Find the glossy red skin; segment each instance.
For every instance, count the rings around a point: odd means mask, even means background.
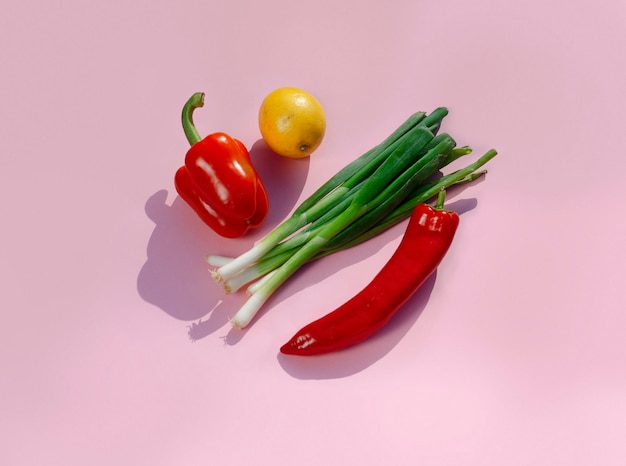
[[[459,223],[459,216],[455,212],[435,209],[425,204],[419,204],[412,214],[406,231],[396,251],[371,282],[355,296],[335,310],[304,327],[279,349],[284,354],[308,356],[322,354],[340,350],[363,341],[380,330],[419,288],[436,269],[450,247]]]
[[[175,186],[177,191],[203,221],[219,235],[230,238],[242,237],[250,228],[259,226],[267,215],[269,205],[266,190],[251,162],[248,151],[242,143],[224,133],[214,133],[201,140],[190,148],[185,158],[185,165],[179,168],[175,176]]]

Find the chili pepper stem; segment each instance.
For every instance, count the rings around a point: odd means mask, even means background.
[[[205,94],[201,92],[197,92],[192,95],[183,107],[182,114],[182,124],[185,135],[190,145],[193,145],[200,141],[202,138],[195,127],[193,120],[193,112],[196,108],[203,107]]]
[[[434,207],[437,210],[442,210],[444,207],[445,200],[446,194],[445,188],[442,188],[438,195],[436,203]]]

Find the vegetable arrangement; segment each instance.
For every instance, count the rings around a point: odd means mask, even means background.
[[[343,349],[367,338],[383,327],[436,269],[450,247],[459,223],[459,215],[443,208],[446,189],[457,184],[470,182],[487,172],[481,168],[498,154],[493,149],[463,168],[442,175],[442,169],[472,151],[469,146],[458,146],[451,135],[439,132],[448,110],[442,106],[430,113],[418,112],[412,115],[381,143],[348,164],[299,205],[289,217],[247,251],[235,258],[212,255],[207,256],[215,281],[221,285],[225,293],[233,293],[245,288],[249,298],[230,320],[234,328],[244,328],[249,324],[274,292],[305,264],[359,244],[410,217],[406,231],[395,253],[368,285],[342,306],[304,327],[279,349],[282,353],[296,355],[315,355]],[[250,160],[249,153],[241,142],[223,133],[214,133],[201,140],[191,118],[194,109],[203,105],[203,93],[195,93],[185,105],[182,116],[183,128],[191,146],[185,158],[185,165],[176,172],[175,182],[178,193],[214,232],[229,238],[238,238],[264,221],[269,207],[266,191]],[[323,109],[317,107],[312,114],[306,113],[302,127],[291,126],[284,133],[286,147],[291,147],[293,140],[301,140],[300,133],[311,126],[311,121],[324,122]],[[302,111],[296,99],[281,99],[276,124],[292,112]],[[281,137],[279,131],[272,131],[272,137]],[[436,206],[425,204],[436,198]],[[293,88],[286,89],[293,97]]]
[[[233,259],[216,256],[207,256],[208,263],[216,267],[213,273],[215,280],[222,285],[226,293],[234,292],[247,285],[246,292],[251,296],[230,321],[235,328],[245,328],[271,295],[304,264],[334,252],[359,244],[410,216],[416,206],[438,195],[440,191],[455,184],[470,181],[483,174],[479,169],[496,155],[496,150],[491,150],[469,166],[436,179],[432,179],[441,169],[460,157],[472,152],[468,146],[457,147],[454,139],[447,133],[437,134],[443,119],[449,112],[442,107],[427,115],[423,112],[416,113],[408,119],[382,143],[364,154],[341,170],[300,205],[291,216],[245,253]]]

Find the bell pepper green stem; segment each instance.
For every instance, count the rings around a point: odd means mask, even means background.
[[[196,108],[203,107],[204,103],[204,93],[198,92],[193,94],[185,104],[182,111],[182,124],[185,135],[188,141],[192,146],[202,139],[195,126],[193,120],[193,112]]]

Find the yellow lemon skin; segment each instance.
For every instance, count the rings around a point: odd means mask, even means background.
[[[324,137],[326,126],[326,119],[324,110],[320,102],[308,92],[294,87],[283,87],[273,91],[265,97],[260,107],[258,119],[260,132],[265,142],[275,153],[288,158],[302,158],[310,156],[320,145]]]

